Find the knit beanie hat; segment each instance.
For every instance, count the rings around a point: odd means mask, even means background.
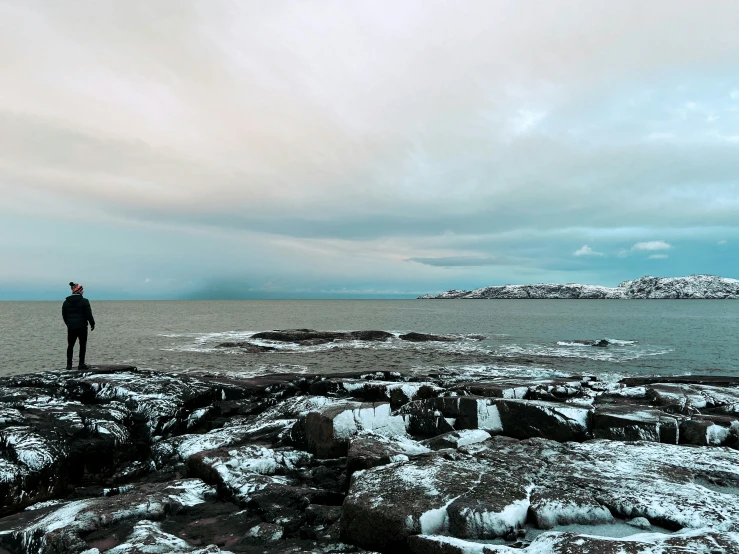
[[[82,285],[81,284],[77,284],[73,282],[70,282],[69,284],[72,290],[73,295],[74,294],[83,294],[84,290]]]

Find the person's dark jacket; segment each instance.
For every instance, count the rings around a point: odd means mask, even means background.
[[[64,321],[68,328],[73,329],[80,329],[87,328],[88,322],[93,329],[95,324],[89,300],[85,299],[81,294],[72,294],[65,299],[62,308],[62,314]]]

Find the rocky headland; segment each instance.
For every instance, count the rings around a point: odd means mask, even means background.
[[[546,379],[486,378],[434,373],[409,377],[394,373],[310,375],[285,374],[248,378],[206,373],[179,375],[118,366],[97,366],[85,371],[50,371],[0,378],[0,552],[60,554],[357,552],[576,554],[593,553],[737,553],[739,544],[739,377],[632,378],[604,383],[591,376]],[[322,340],[328,337],[303,336],[303,340]]]
[[[426,294],[418,299],[735,299],[739,298],[739,280],[710,275],[690,275],[692,276],[667,278],[647,276],[631,281],[624,281],[617,287],[609,287],[569,283],[565,284],[542,284],[493,286],[470,290],[450,290],[436,295]]]

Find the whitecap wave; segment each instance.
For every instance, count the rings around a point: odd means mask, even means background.
[[[508,357],[523,356],[551,357],[556,358],[576,358],[618,363],[635,360],[647,356],[658,356],[670,353],[673,349],[658,347],[642,347],[638,349],[632,349],[620,348],[616,349],[604,348],[597,348],[590,345],[576,344],[579,348],[574,348],[568,345],[561,345],[557,343],[559,347],[532,344],[524,345],[504,345],[499,347],[495,353],[500,356]]]

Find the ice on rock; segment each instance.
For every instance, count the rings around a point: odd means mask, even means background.
[[[629,443],[599,440],[582,443],[559,443],[542,439],[519,441],[501,437],[459,448],[458,454],[445,451],[399,464],[374,468],[355,475],[345,502],[342,528],[347,535],[365,548],[392,548],[395,542],[425,531],[420,517],[425,515],[426,528],[438,527],[456,538],[483,539],[509,535],[525,523],[546,529],[570,525],[600,525],[614,522],[614,517],[625,519],[644,518],[652,524],[667,528],[709,529],[723,533],[739,533],[739,506],[734,493],[703,486],[701,482],[739,483],[739,451],[723,448],[691,447],[645,442]],[[392,531],[390,538],[372,533],[376,525]],[[374,496],[383,496],[380,507],[372,502]]]
[[[232,449],[225,449],[203,452],[192,457],[188,461],[189,470],[197,475],[212,476],[241,503],[247,503],[252,494],[272,484],[290,485],[292,481],[288,476],[297,472],[312,461],[312,455],[306,452],[289,449],[272,450],[268,448],[248,445]]]
[[[346,402],[318,411],[314,411],[307,414],[304,423],[307,444],[311,451],[321,458],[339,457],[347,454],[349,438],[362,431],[371,431],[376,434],[388,436],[406,436],[405,422],[402,416],[391,415],[390,403],[369,403]]]
[[[105,554],[165,554],[169,553],[194,554],[231,554],[230,552],[222,550],[213,545],[203,548],[195,547],[180,538],[163,531],[159,522],[143,520],[136,523],[131,534],[127,538],[125,542],[111,549],[105,551]]]

